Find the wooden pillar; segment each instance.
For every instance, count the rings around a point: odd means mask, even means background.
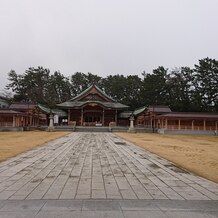
[[[68,125],[70,125],[70,115],[71,111],[72,110],[68,109]]]
[[[162,128],[161,127],[161,123],[160,119],[158,119],[157,126],[158,129]]]
[[[33,125],[32,124],[32,118],[29,113],[29,126]]]
[[[204,124],[203,129],[205,132],[206,128],[206,120],[204,120],[203,126]]]
[[[37,110],[37,126],[39,126],[39,110]]]
[[[104,114],[105,112],[103,107],[102,116],[102,126],[104,126]]]
[[[27,126],[31,125],[30,124],[30,116],[28,112],[27,121]]]
[[[181,128],[181,123],[179,119],[178,121],[178,127],[179,131]]]
[[[145,114],[143,114],[144,116],[143,124],[145,128]]]
[[[192,130],[194,130],[194,120],[192,120]]]
[[[168,120],[166,118],[165,123],[165,129],[169,128],[168,127]]]
[[[15,115],[13,115],[13,127],[17,126],[16,125],[16,122],[15,124],[16,120]]]
[[[81,110],[81,126],[83,126],[83,107]]]
[[[25,119],[23,115],[20,119],[20,126],[22,126],[23,128],[24,124],[24,119]]]

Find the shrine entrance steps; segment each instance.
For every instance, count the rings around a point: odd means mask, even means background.
[[[110,128],[107,126],[97,126],[99,127],[93,126],[78,126],[74,127],[66,125],[64,126],[54,126],[54,131],[61,131],[78,132],[127,132],[129,128],[130,127],[124,126],[115,126]],[[150,133],[157,132],[157,129],[147,128],[139,127],[135,127],[135,131],[138,133]],[[48,127],[49,126],[43,126],[30,130],[36,130],[34,129],[45,131],[47,131]]]
[[[88,127],[80,126],[76,126],[75,131],[78,132],[127,132],[129,128],[130,127],[115,126],[117,127],[108,128],[110,127],[98,127],[92,126]],[[139,128],[137,127],[135,128],[136,132],[141,133],[152,133],[153,131],[153,129],[149,128],[150,129],[146,128]],[[154,132],[157,132],[155,129]]]
[[[107,132],[111,131],[109,129],[109,127],[102,127],[88,126],[90,127],[84,126],[76,126],[75,131],[78,132]]]

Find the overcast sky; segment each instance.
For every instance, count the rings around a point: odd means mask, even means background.
[[[21,74],[30,67],[42,66],[53,71],[57,70],[67,76],[79,71],[85,73],[90,72],[104,77],[110,74],[122,74],[126,75],[135,74],[141,75],[144,70],[149,73],[155,68],[161,65],[170,69],[182,66],[193,66],[200,59],[208,57],[218,59],[218,0],[0,0],[0,91],[7,83],[7,73],[12,69]]]

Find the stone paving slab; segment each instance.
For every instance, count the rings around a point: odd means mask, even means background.
[[[102,217],[121,218],[143,217],[144,218],[148,217],[167,218],[180,218],[186,217],[195,218],[213,218],[218,217],[218,201],[202,200],[195,201],[193,200],[189,201],[189,200],[184,201],[178,200],[4,200],[0,202],[2,205],[0,209],[0,217],[20,218],[21,217],[35,218],[66,217],[70,217],[83,218],[87,217],[102,218]]]
[[[0,163],[0,200],[22,200],[33,199],[37,200],[60,199],[133,199],[182,200],[218,200],[218,184],[194,175],[179,168],[170,162],[135,145],[122,139],[111,133],[95,133],[73,133],[10,159]]]
[[[17,156],[6,161],[0,163],[0,218],[20,218],[26,217],[30,218],[71,217],[81,218],[92,217],[97,218],[106,217],[121,218],[144,217],[161,218],[165,217],[172,218],[188,217],[205,218],[213,218],[218,217],[218,184],[196,176],[178,168],[168,161],[156,155],[150,153],[118,137],[111,133],[73,133],[60,139],[53,141]]]

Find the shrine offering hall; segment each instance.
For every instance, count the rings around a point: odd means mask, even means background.
[[[96,85],[92,85],[87,89],[77,96],[67,101],[57,105],[59,106],[57,107],[68,110],[68,124],[74,122],[78,125],[83,126],[109,126],[110,123],[113,122],[117,125],[121,122],[123,122],[119,120],[119,114],[124,110],[128,109],[128,106],[117,102],[113,99],[107,95],[100,89]]]

